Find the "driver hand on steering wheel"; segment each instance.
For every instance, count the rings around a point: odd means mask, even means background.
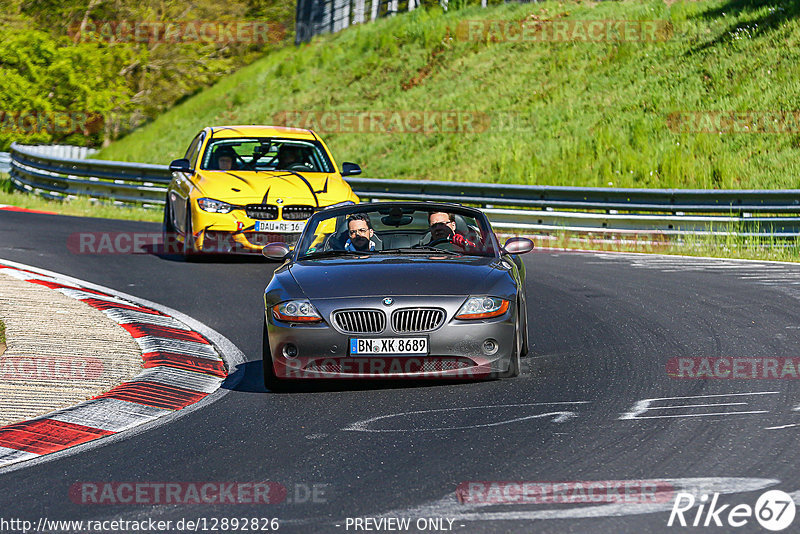
[[[461,233],[456,231],[455,215],[451,213],[441,212],[434,212],[429,214],[429,221],[431,236],[431,242],[445,239],[451,243],[462,248],[466,249],[467,247],[476,248],[476,245],[464,237]]]

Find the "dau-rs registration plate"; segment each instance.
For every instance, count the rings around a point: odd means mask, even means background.
[[[289,222],[285,221],[265,221],[261,220],[259,221],[255,221],[255,232],[262,232],[285,233],[301,233],[307,221],[293,221]]]

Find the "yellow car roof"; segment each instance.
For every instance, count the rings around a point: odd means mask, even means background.
[[[315,140],[316,138],[311,130],[276,126],[254,125],[231,125],[227,126],[215,126],[210,128],[214,138],[260,137],[282,137],[307,140]]]

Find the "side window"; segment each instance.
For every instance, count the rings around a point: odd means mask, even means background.
[[[205,136],[204,132],[202,132],[196,136],[190,145],[184,157],[189,160],[191,169],[195,167],[199,153],[199,147],[201,146]]]

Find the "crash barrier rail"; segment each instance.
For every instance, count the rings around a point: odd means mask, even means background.
[[[701,190],[593,188],[383,179],[348,177],[347,181],[363,200],[421,200],[462,203],[482,207],[496,228],[525,231],[554,231],[676,235],[705,233],[724,234],[732,233],[784,237],[800,237],[800,190]],[[95,199],[117,203],[133,203],[153,207],[163,205],[167,185],[172,177],[169,166],[59,157],[43,154],[38,148],[15,144],[11,146],[11,181],[15,188],[53,198],[85,195]]]
[[[352,25],[360,24],[396,14],[402,11],[411,11],[420,6],[420,0],[297,0],[295,22],[295,43],[309,42],[315,35],[338,32]],[[446,11],[448,0],[440,0],[439,3]]]
[[[0,173],[8,173],[10,169],[10,154],[6,152],[0,152]]]

